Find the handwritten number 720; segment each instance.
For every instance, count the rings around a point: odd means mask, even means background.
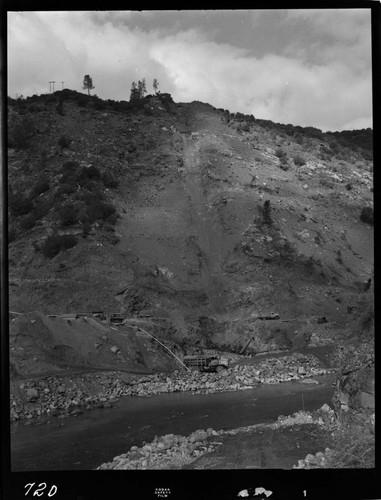
[[[37,496],[39,497],[43,495],[44,495],[44,491],[47,487],[47,483],[40,483],[33,493],[33,496]],[[53,484],[50,489],[47,493],[47,496],[50,497],[54,496],[57,492],[57,487]],[[26,497],[29,494],[36,483],[29,483],[24,486],[24,488],[28,488],[25,494]]]

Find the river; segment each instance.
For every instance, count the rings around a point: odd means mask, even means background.
[[[201,395],[192,395],[188,393],[177,393],[163,394],[150,397],[125,397],[120,399],[113,408],[87,411],[80,415],[62,419],[52,418],[51,423],[39,425],[25,425],[17,423],[11,425],[11,461],[12,471],[75,470],[93,470],[102,463],[112,460],[114,456],[126,453],[132,445],[142,446],[143,441],[150,442],[154,437],[170,433],[186,435],[198,429],[211,427],[216,430],[231,429],[261,423],[275,421],[279,415],[288,415],[302,409],[314,410],[326,403],[330,404],[333,393],[332,382],[336,376],[315,377],[319,384],[305,384],[298,382],[289,382],[273,385],[264,385],[249,390]]]

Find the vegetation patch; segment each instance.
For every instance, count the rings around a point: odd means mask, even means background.
[[[38,182],[37,183],[32,190],[32,196],[35,197],[39,196],[39,195],[48,191],[50,187],[49,181],[47,178],[43,178],[45,179],[42,179]]]
[[[72,140],[65,135],[61,135],[58,141],[58,145],[62,148],[65,149],[69,148],[72,141]]]
[[[272,213],[271,215],[272,209],[270,200],[266,200],[261,208],[262,220],[263,224],[270,226],[273,224]]]
[[[64,227],[76,224],[79,220],[78,218],[79,212],[78,207],[71,203],[69,203],[58,208],[57,212],[61,225]]]
[[[367,207],[363,207],[361,212],[360,217],[361,221],[368,224],[373,225],[373,223],[374,211],[372,207],[366,206]]]
[[[306,164],[306,160],[300,155],[296,155],[294,158],[294,162],[296,166],[302,166]]]
[[[56,235],[51,236],[47,238],[41,249],[44,256],[49,258],[53,258],[60,252],[67,249],[74,247],[77,243],[77,239],[72,235]]]
[[[34,213],[30,213],[24,217],[20,222],[20,227],[25,230],[28,230],[34,227],[37,221],[37,219]]]
[[[19,192],[15,192],[11,191],[9,194],[9,206],[11,214],[17,217],[19,216],[28,214],[31,210],[33,206],[32,200],[28,197],[26,197],[23,193]]]

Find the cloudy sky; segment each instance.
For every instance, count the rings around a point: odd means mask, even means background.
[[[129,100],[131,82],[146,78],[148,92],[152,92],[152,80],[157,77],[160,91],[170,93],[176,102],[202,101],[233,112],[241,112],[277,122],[305,126],[314,126],[323,130],[340,130],[372,127],[371,18],[370,9],[342,9],[310,10],[285,10],[147,11],[139,12],[119,11],[77,12],[8,12],[8,95],[13,97],[17,94],[26,96],[49,92],[49,80],[56,80],[55,89],[68,88],[81,91],[84,74],[90,74],[95,86],[94,93],[104,99]]]

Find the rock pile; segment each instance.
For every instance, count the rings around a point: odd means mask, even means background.
[[[210,428],[206,430],[200,429],[187,436],[169,434],[159,437],[155,436],[154,440],[150,443],[145,443],[140,447],[133,445],[127,453],[115,457],[111,462],[105,463],[98,467],[97,470],[103,470],[150,469],[178,469],[202,455],[208,452],[212,452],[219,443],[212,441],[213,437],[218,435],[218,432]]]
[[[314,455],[309,453],[304,459],[298,460],[298,465],[294,465],[292,469],[303,469],[326,468],[328,463],[332,459],[334,451],[326,447],[324,452],[318,452]]]
[[[88,374],[75,377],[47,377],[41,381],[30,380],[22,383],[13,381],[11,385],[11,421],[56,415],[62,418],[80,413],[84,409],[111,407],[113,402],[124,396],[134,396],[145,397],[157,394],[176,392],[190,392],[194,394],[203,394],[250,389],[260,384],[275,384],[281,382],[306,379],[313,376],[326,374],[330,371],[322,367],[318,359],[313,356],[296,353],[280,358],[269,358],[256,365],[236,365],[219,373],[182,372],[176,371],[172,373],[158,373],[154,375],[139,376],[116,372],[107,372]]]
[[[334,426],[335,418],[334,410],[333,410],[325,403],[320,409],[314,412],[302,411],[295,412],[294,414],[287,416],[280,415],[277,420],[274,424],[274,428],[278,428],[291,426],[303,424],[315,424],[323,426],[327,428]]]

